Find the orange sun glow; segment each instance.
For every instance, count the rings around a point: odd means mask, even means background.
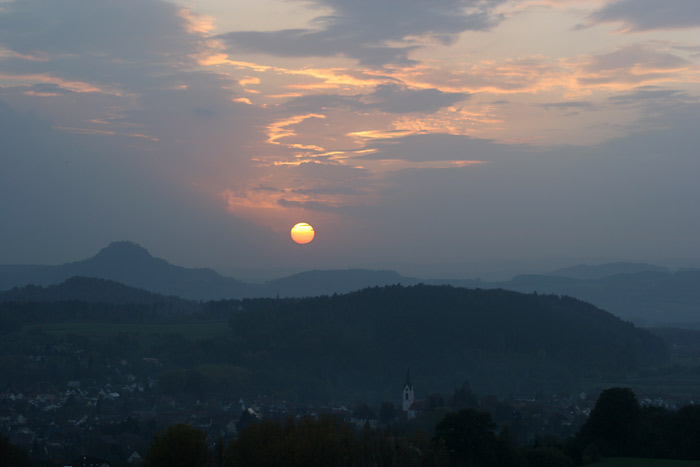
[[[314,239],[315,235],[314,228],[310,224],[306,223],[298,223],[292,227],[291,232],[291,237],[293,241],[299,244],[306,244],[310,242]]]

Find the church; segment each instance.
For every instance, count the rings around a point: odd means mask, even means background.
[[[406,380],[403,388],[402,395],[402,409],[405,419],[409,420],[415,418],[417,413],[415,403],[414,387],[410,379],[410,370],[407,370],[406,376]]]

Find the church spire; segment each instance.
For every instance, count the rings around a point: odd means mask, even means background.
[[[409,411],[414,402],[414,391],[413,386],[410,379],[410,369],[407,369],[406,376],[406,381],[403,388],[402,395],[402,410],[407,413],[407,416],[411,415]]]

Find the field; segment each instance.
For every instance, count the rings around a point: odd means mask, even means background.
[[[630,458],[611,458],[592,464],[588,464],[592,467],[700,467],[700,460],[696,461],[667,460],[663,459],[652,459]]]

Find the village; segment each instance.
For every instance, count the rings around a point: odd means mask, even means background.
[[[211,392],[203,399],[181,394],[160,393],[155,377],[140,378],[116,366],[111,382],[69,381],[63,386],[46,384],[0,391],[0,431],[13,444],[26,450],[34,457],[42,459],[69,459],[84,455],[100,456],[121,459],[124,465],[139,465],[154,435],[175,424],[184,423],[206,432],[211,446],[232,439],[251,422],[265,418],[283,420],[289,417],[332,415],[358,426],[383,427],[395,425],[408,432],[421,430],[430,433],[437,420],[447,412],[470,405],[491,413],[500,426],[507,426],[520,442],[532,442],[535,438],[550,435],[564,436],[573,434],[589,415],[597,394],[578,393],[565,395],[514,396],[506,398],[491,396],[479,397],[459,391],[450,396],[434,394],[418,399],[419,391],[407,376],[402,388],[398,385],[396,400],[374,405],[349,401],[341,404],[290,403],[268,395],[258,395],[248,398],[231,391]],[[652,405],[672,409],[694,402],[686,399],[652,398],[640,398],[642,405]]]

